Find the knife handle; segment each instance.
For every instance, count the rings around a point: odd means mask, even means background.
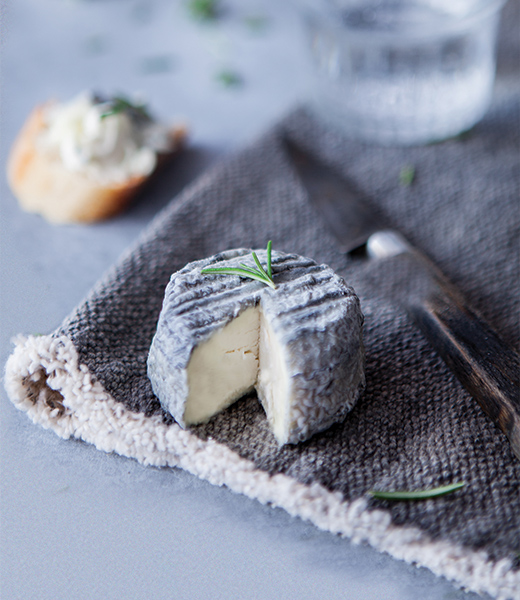
[[[400,235],[392,231],[383,231],[372,235],[367,244],[368,255],[375,259],[402,254],[412,257],[426,276],[426,285],[421,286],[419,293],[408,295],[405,301],[405,308],[415,323],[447,365],[487,415],[502,431],[508,438],[515,456],[520,460],[520,354],[504,343],[486,321],[471,308],[461,295],[429,260],[411,247]]]

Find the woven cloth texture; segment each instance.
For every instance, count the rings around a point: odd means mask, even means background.
[[[464,490],[431,501],[393,503],[371,500],[369,507],[388,510],[395,525],[412,525],[439,539],[486,551],[494,561],[508,556],[518,567],[520,547],[520,462],[514,458],[505,436],[490,422],[399,307],[399,297],[413,281],[413,275],[395,259],[371,262],[348,257],[339,252],[336,242],[313,209],[284,154],[279,139],[283,131],[350,179],[407,239],[427,254],[511,346],[520,349],[519,273],[520,205],[519,146],[520,122],[518,72],[518,1],[508,11],[499,58],[499,75],[494,105],[488,115],[468,136],[430,146],[410,148],[382,148],[349,141],[321,125],[302,108],[288,115],[261,139],[202,176],[168,205],[55,334],[70,336],[83,362],[112,396],[132,410],[152,415],[162,412],[146,374],[146,361],[169,276],[188,262],[234,247],[264,248],[269,238],[277,250],[298,253],[330,265],[357,290],[365,316],[366,392],[345,421],[299,445],[278,448],[269,430],[261,406],[253,395],[238,402],[207,424],[192,429],[201,439],[214,438],[270,474],[283,473],[305,484],[317,482],[350,500],[363,496],[371,489],[419,489],[465,480]],[[412,185],[400,182],[401,169],[410,166],[416,171]]]
[[[307,484],[317,481],[330,490],[341,492],[347,500],[363,496],[371,489],[419,489],[465,480],[463,492],[424,502],[394,503],[372,500],[371,506],[390,510],[394,524],[416,526],[435,539],[446,539],[470,548],[487,550],[492,559],[518,557],[520,522],[520,463],[514,457],[504,435],[488,420],[399,307],[398,299],[414,276],[393,259],[371,262],[348,257],[339,251],[335,241],[310,204],[279,143],[282,132],[301,143],[352,180],[412,243],[429,255],[510,345],[517,348],[520,337],[519,308],[519,258],[518,95],[506,91],[485,120],[467,137],[421,148],[380,148],[349,141],[322,126],[302,108],[287,116],[262,139],[211,170],[172,201],[115,267],[102,280],[56,334],[70,336],[83,362],[112,396],[132,410],[154,414],[162,411],[146,376],[146,361],[169,276],[187,262],[233,247],[263,248],[269,238],[277,250],[300,253],[330,265],[357,290],[365,317],[367,391],[345,421],[299,445],[279,448],[268,429],[262,408],[254,395],[243,399],[204,425],[192,429],[197,436],[214,438],[270,474],[283,473]],[[416,175],[412,185],[404,186],[398,176],[405,165],[413,165]]]

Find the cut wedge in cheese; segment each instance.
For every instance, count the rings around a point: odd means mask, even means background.
[[[237,275],[201,274],[201,270],[208,267],[239,267],[241,263],[254,269],[255,265],[248,248],[229,251],[189,264],[171,277],[148,358],[148,373],[154,392],[163,406],[182,427],[203,423],[255,388],[266,413],[270,428],[279,444],[300,442],[342,420],[355,404],[365,384],[362,333],[363,318],[358,298],[352,288],[328,267],[300,256],[274,252],[272,256],[273,277],[276,289]],[[259,249],[257,256],[265,265],[267,253]]]
[[[207,420],[253,389],[256,382],[259,366],[258,338],[259,334],[259,313],[256,307],[248,308],[206,341],[194,348],[187,368],[188,392],[183,418],[186,424],[200,423]]]

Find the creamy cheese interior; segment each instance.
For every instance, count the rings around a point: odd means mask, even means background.
[[[207,341],[196,347],[192,354],[187,371],[189,394],[185,405],[184,422],[188,425],[204,422],[228,406],[253,388],[256,382],[259,364],[259,337],[260,315],[258,308],[248,308]]]
[[[272,329],[259,308],[249,308],[193,351],[187,371],[189,393],[185,408],[184,419],[186,426],[208,421],[213,416],[227,407],[246,393],[256,387],[260,399],[265,410],[274,435],[280,443],[285,443],[289,424],[290,402],[290,381],[282,348]]]
[[[149,175],[155,168],[157,161],[156,152],[149,139],[148,128],[156,138],[158,124],[151,124],[150,128],[137,126],[126,112],[121,112],[103,117],[103,113],[108,109],[106,104],[96,103],[91,95],[84,93],[71,101],[50,106],[45,115],[47,127],[39,140],[41,149],[58,154],[65,168],[71,171],[81,173],[106,184],[123,182],[131,177]]]
[[[286,365],[286,358],[282,347],[275,335],[270,324],[261,312],[260,321],[259,344],[259,369],[256,387],[259,398],[263,406],[272,430],[279,443],[286,443],[290,424],[290,400],[291,396],[290,379]]]

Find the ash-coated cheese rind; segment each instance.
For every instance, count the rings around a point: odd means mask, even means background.
[[[256,281],[233,275],[201,274],[202,269],[209,266],[238,267],[241,263],[255,268],[250,249],[236,249],[188,264],[172,276],[166,290],[162,309],[148,359],[148,373],[154,392],[163,406],[182,427],[206,421],[255,387],[265,410],[271,430],[280,444],[299,442],[343,419],[356,402],[364,386],[364,350],[362,340],[363,317],[357,296],[349,286],[327,266],[300,256],[274,252],[271,260],[276,290]],[[257,254],[262,264],[266,265],[266,252],[260,249]]]

